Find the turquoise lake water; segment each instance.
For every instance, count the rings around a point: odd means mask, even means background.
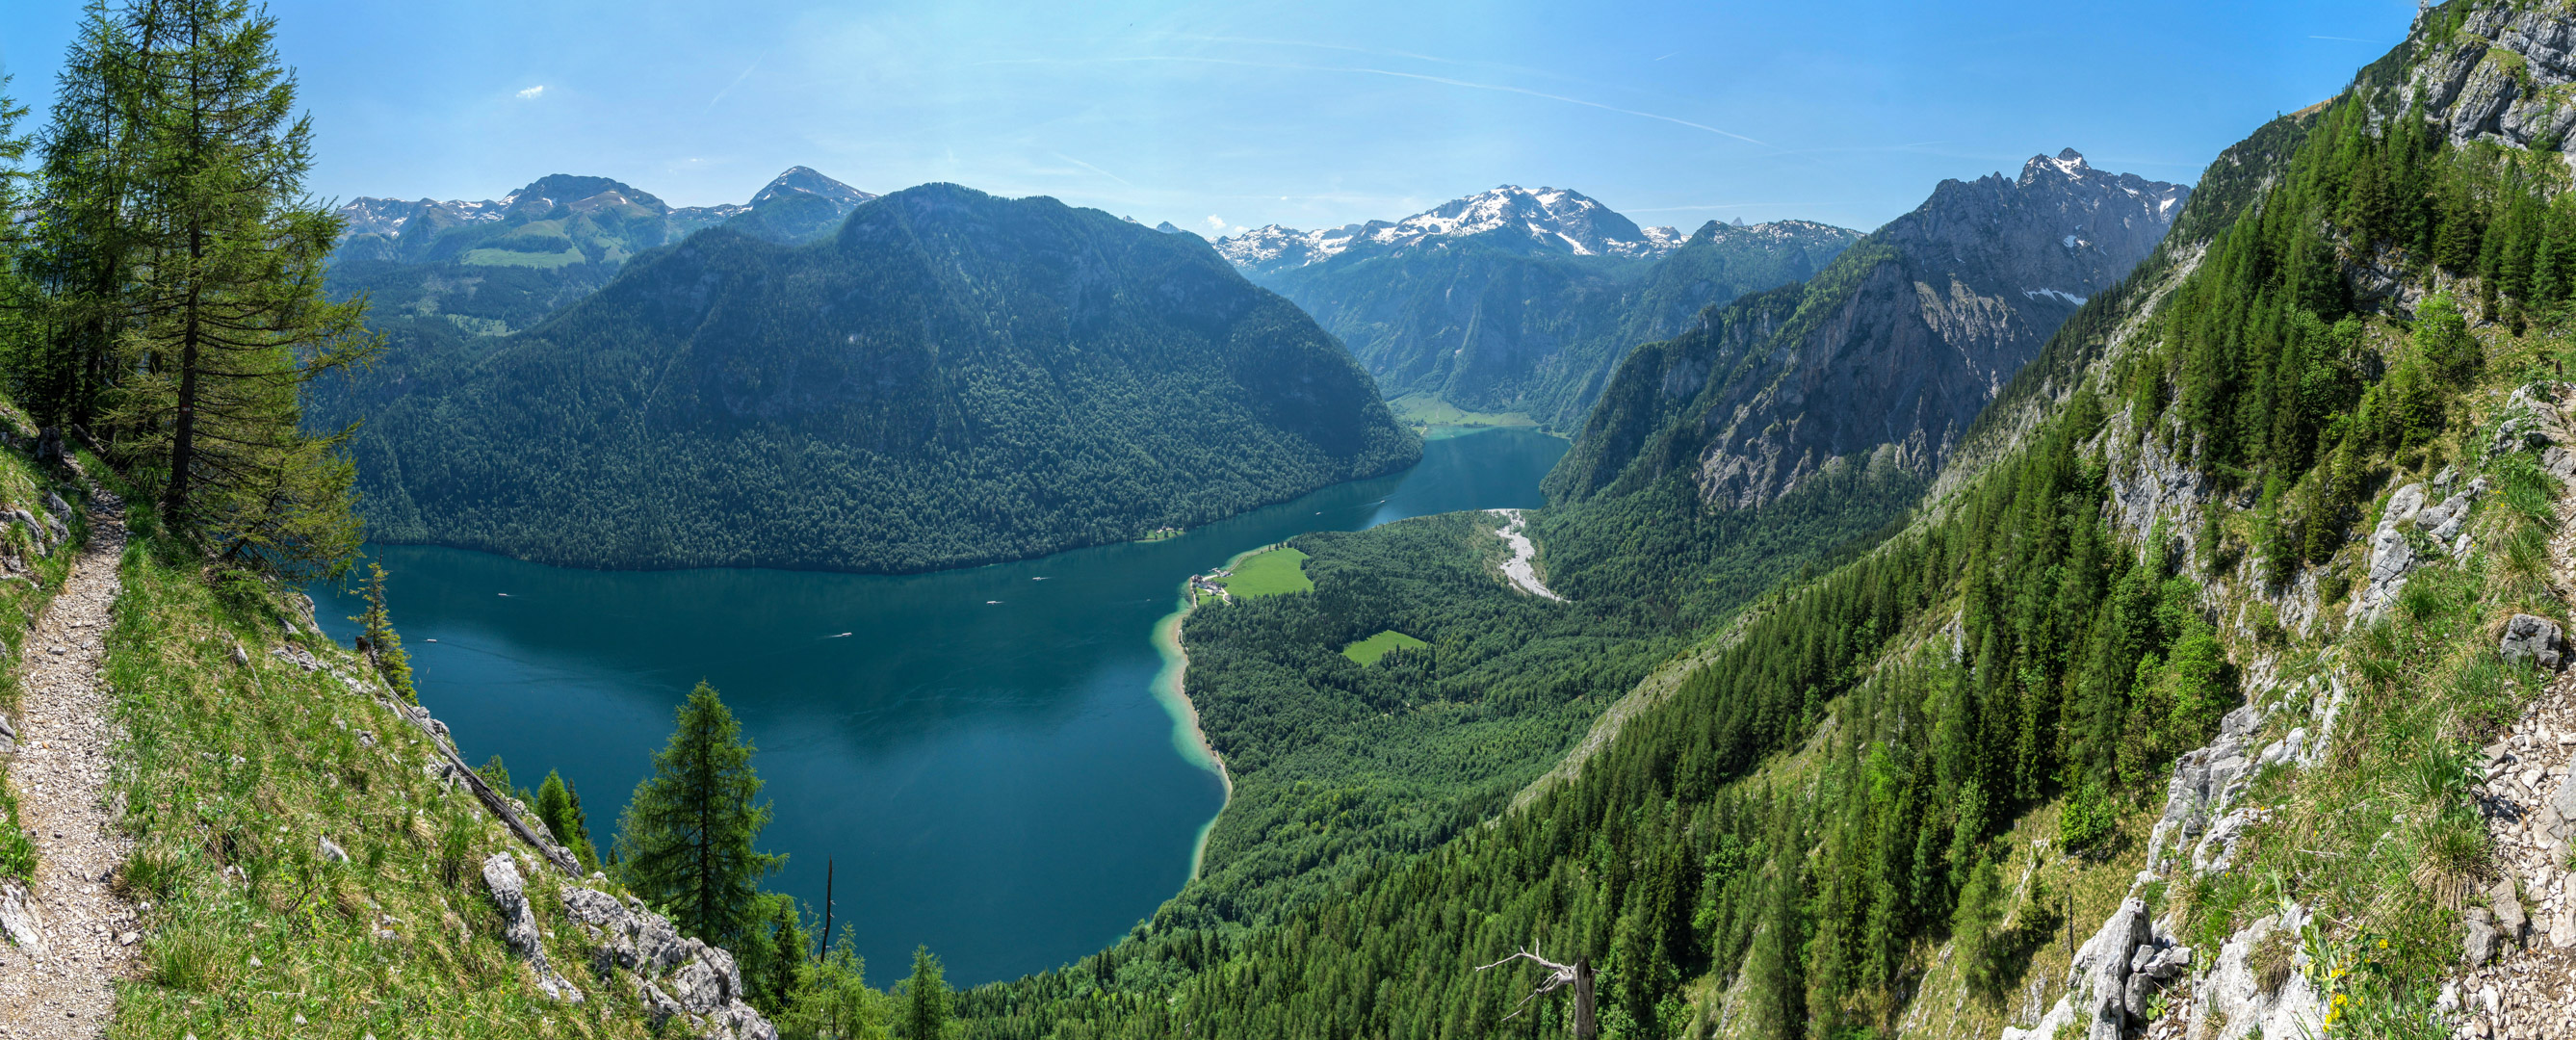
[[[760,845],[792,857],[768,885],[821,907],[827,857],[835,863],[836,922],[852,922],[876,986],[902,978],[917,943],[942,956],[953,984],[970,985],[1052,968],[1110,945],[1185,884],[1198,836],[1223,804],[1220,780],[1174,740],[1175,719],[1151,690],[1162,661],[1151,639],[1156,623],[1176,609],[1185,577],[1217,567],[1235,553],[1312,530],[1355,530],[1407,517],[1467,509],[1540,506],[1539,482],[1567,444],[1526,430],[1495,430],[1429,441],[1422,464],[1401,474],[1340,485],[1159,542],[1082,549],[1015,563],[903,577],[745,569],[631,572],[560,569],[465,550],[397,545],[369,550],[388,569],[391,607],[417,670],[421,701],[452,728],[469,761],[503,755],[517,784],[531,789],[552,768],[579,790],[593,835],[605,846],[617,815],[671,730],[674,708],[701,677],[715,685],[742,721],[776,814]],[[326,630],[346,644],[361,605],[345,594],[316,591]]]

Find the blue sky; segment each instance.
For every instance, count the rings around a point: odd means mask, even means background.
[[[482,199],[556,172],[613,176],[680,205],[743,201],[785,166],[805,164],[872,192],[944,179],[1011,196],[1039,194],[1216,235],[1269,222],[1310,228],[1405,215],[1501,183],[1575,188],[1648,225],[1801,217],[1868,229],[1914,207],[1939,179],[2015,170],[2028,155],[2073,146],[2104,167],[2184,182],[2265,119],[2327,97],[2404,35],[2414,0],[1946,2],[1914,1],[1453,3],[1440,0],[1257,0],[1223,3],[822,3],[275,0],[283,58],[298,69],[319,139],[316,194]],[[0,65],[41,114],[79,6],[69,0],[0,3]]]

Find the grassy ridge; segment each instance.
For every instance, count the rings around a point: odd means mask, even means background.
[[[552,1003],[534,991],[528,969],[500,941],[501,919],[482,886],[479,865],[494,852],[527,853],[476,802],[423,771],[434,758],[428,736],[385,706],[386,692],[360,661],[323,638],[268,584],[238,577],[209,586],[205,569],[187,552],[140,528],[126,549],[105,670],[127,740],[116,784],[138,845],[113,882],[129,898],[146,901],[143,977],[124,984],[110,1036],[163,1039],[192,1033],[203,1040],[299,1035],[409,1037],[640,1037],[651,1035],[634,994],[600,983],[586,971],[589,940],[564,918],[551,871],[528,871],[530,901],[548,938],[549,954],[589,995],[579,1008]],[[271,652],[308,653],[323,666],[310,671]],[[347,853],[345,863],[325,857],[319,843],[327,838]]]

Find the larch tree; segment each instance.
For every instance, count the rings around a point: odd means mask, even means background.
[[[200,537],[218,558],[297,579],[340,572],[362,538],[353,498],[354,468],[340,448],[349,431],[316,435],[301,430],[301,392],[306,382],[372,358],[383,340],[363,327],[364,299],[333,303],[322,292],[325,261],[342,223],[303,189],[312,160],[310,119],[295,114],[296,81],[275,55],[273,19],[240,0],[134,0],[121,14],[125,69],[109,103],[130,108],[136,144],[125,199],[138,274],[115,360],[123,379],[115,394],[116,454],[148,483],[159,479],[159,512],[172,529]]]
[[[104,389],[114,372],[112,357],[132,303],[133,214],[126,200],[140,146],[135,70],[141,65],[126,20],[100,0],[91,0],[58,75],[50,122],[36,140],[34,220],[19,267],[34,295],[19,311],[19,334],[10,337],[6,368],[11,394],[41,428],[86,428],[97,419]]]
[[[905,983],[903,1027],[899,1034],[905,1040],[946,1040],[954,1030],[952,993],[944,978],[944,969],[938,958],[923,946],[917,948],[913,962],[913,973]]]
[[[29,111],[8,93],[11,77],[0,75],[0,342],[15,343],[25,335],[33,307],[38,299],[22,276],[21,263],[26,237],[15,216],[26,205],[23,186],[30,176],[20,167],[28,151],[28,141],[18,133],[17,124]]]
[[[407,653],[402,647],[399,634],[390,622],[385,590],[386,574],[381,565],[370,562],[363,592],[367,606],[363,613],[349,619],[361,625],[358,647],[394,691],[413,703],[418,703]]]
[[[763,785],[750,764],[755,749],[742,739],[739,723],[711,686],[701,681],[677,711],[677,726],[665,749],[653,756],[654,774],[639,784],[624,814],[614,846],[625,882],[638,894],[669,914],[683,933],[728,947],[751,932],[761,917],[760,880],[785,862],[786,856],[757,852],[756,839],[771,817],[769,805],[754,802]]]
[[[572,850],[576,860],[585,870],[596,870],[599,864],[595,846],[589,835],[577,793],[556,771],[550,771],[536,791],[534,811],[556,840]]]

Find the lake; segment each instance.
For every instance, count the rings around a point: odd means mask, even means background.
[[[1406,517],[1467,509],[1540,506],[1539,480],[1567,449],[1563,440],[1509,428],[1429,440],[1421,465],[1397,475],[1343,484],[1161,541],[1080,549],[1016,563],[906,576],[736,569],[643,572],[560,569],[462,549],[371,546],[388,573],[390,609],[410,651],[422,702],[450,727],[470,762],[503,755],[516,784],[531,789],[554,768],[580,792],[592,834],[606,848],[618,814],[672,730],[675,708],[700,678],[715,685],[741,721],[776,814],[759,845],[791,857],[768,885],[822,908],[826,859],[835,863],[836,922],[852,923],[876,986],[901,979],[917,943],[942,956],[953,984],[970,985],[1052,968],[1111,945],[1187,882],[1198,840],[1223,803],[1221,784],[1152,687],[1162,664],[1153,629],[1179,606],[1185,577],[1222,565],[1232,554],[1312,530],[1357,530]],[[361,602],[343,592],[315,590],[325,629],[346,645]]]

